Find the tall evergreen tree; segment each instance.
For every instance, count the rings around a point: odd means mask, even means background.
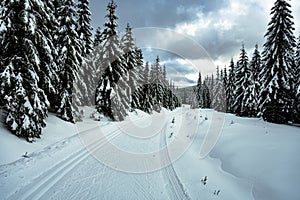
[[[103,43],[104,40],[103,35],[101,31],[101,29],[99,26],[96,30],[94,37],[93,46],[94,48]]]
[[[256,45],[255,48],[252,59],[249,66],[250,70],[250,75],[249,80],[250,78],[250,83],[249,87],[246,88],[244,96],[244,108],[247,112],[247,116],[252,117],[253,117],[257,116],[258,112],[258,99],[260,87],[259,73],[261,69],[261,58],[260,53],[258,49],[258,45]]]
[[[244,45],[242,45],[240,56],[239,61],[238,59],[235,78],[235,83],[236,87],[234,93],[234,98],[235,98],[233,106],[234,108],[234,113],[238,115],[247,115],[247,111],[245,107],[245,103],[247,100],[245,97],[245,91],[251,84],[250,79],[251,73],[249,69],[248,57],[246,51],[244,47]]]
[[[211,104],[212,108],[218,111],[225,112],[226,112],[226,100],[225,89],[222,77],[221,76],[220,69],[219,71],[219,66],[217,66],[217,73],[214,86],[213,85],[213,89],[211,92],[212,99]]]
[[[78,0],[78,6],[77,4],[78,9],[77,14],[78,12],[78,17],[76,30],[79,37],[81,41],[82,49],[82,54],[85,59],[89,53],[90,54],[92,50],[93,42],[91,37],[92,37],[91,15],[91,14],[89,6],[89,0]]]
[[[151,95],[151,87],[149,73],[150,73],[149,64],[150,63],[146,62],[145,67],[142,74],[143,81],[142,82],[142,87],[137,91],[138,93],[139,94],[135,95],[139,97],[139,109],[140,109],[148,113],[151,113],[153,109],[153,99]]]
[[[77,85],[77,89],[76,93],[78,96],[81,105],[91,105],[91,85],[93,85],[93,66],[88,63],[88,57],[91,52],[92,54],[93,43],[91,30],[92,32],[91,21],[91,14],[89,6],[89,0],[79,0],[77,5],[78,11],[77,9],[77,14],[78,18],[76,26],[76,30],[79,37],[81,47],[80,52],[82,56],[82,61],[79,68],[78,72],[78,76],[76,80]]]
[[[165,86],[162,76],[160,61],[159,57],[158,55],[154,63],[151,70],[151,91],[154,103],[154,110],[159,111],[160,111],[161,107],[163,104],[164,93],[163,89]]]
[[[225,66],[223,70],[223,80],[225,88],[227,87],[228,81],[227,67]]]
[[[6,0],[1,2],[0,8],[1,46],[1,58],[2,64],[0,67],[0,77],[1,81],[0,88],[0,93],[1,103],[6,111],[5,123],[10,131],[12,131],[17,136],[26,138],[27,141],[33,141],[35,137],[40,137],[42,129],[45,125],[45,119],[47,116],[47,111],[49,104],[45,93],[41,86],[50,87],[49,85],[43,85],[42,83],[51,85],[51,77],[40,70],[47,70],[52,68],[48,64],[51,60],[51,51],[48,49],[51,45],[51,39],[47,37],[47,30],[45,26],[46,22],[50,18],[44,3],[35,0],[21,1],[12,1]]]
[[[137,48],[135,48],[136,65],[133,69],[129,71],[129,83],[131,90],[131,94],[130,94],[132,97],[131,103],[131,107],[134,108],[140,107],[140,103],[139,99],[142,97],[138,96],[141,94],[141,90],[143,83],[143,74],[140,72],[143,72],[144,69],[143,68],[144,63],[143,62],[143,57],[142,50]],[[138,93],[139,95],[137,95]]]
[[[122,63],[123,59],[122,57],[123,53],[117,31],[117,20],[118,18],[115,13],[117,6],[113,0],[108,3],[107,9],[108,13],[106,17],[108,21],[104,24],[105,28],[103,34],[103,36],[105,39],[103,43],[103,53],[101,65],[104,70],[103,74],[96,90],[96,95],[95,99],[97,111],[114,120],[121,120],[124,116],[126,108],[122,105],[121,101],[120,96],[116,96],[121,93],[117,93],[118,87],[123,87],[123,82],[125,85],[125,81],[121,80],[122,75],[127,72],[126,66]],[[119,84],[119,86],[116,85]]]
[[[236,87],[235,82],[235,65],[233,59],[231,59],[229,67],[229,72],[227,85],[226,90],[227,108],[227,112],[233,113],[234,111],[234,106],[233,108],[234,102],[234,92]]]
[[[167,76],[166,67],[167,66],[163,65],[162,72],[162,79],[165,87],[167,87],[168,83],[167,80]]]
[[[296,66],[295,75],[295,92],[296,96],[294,104],[294,120],[296,123],[300,123],[300,37],[299,35],[298,39],[295,56],[295,62]]]
[[[260,75],[260,77],[262,84],[259,101],[261,116],[266,120],[270,122],[281,123],[286,123],[291,120],[294,91],[293,84],[294,81],[293,72],[295,70],[294,53],[293,49],[296,45],[295,38],[293,34],[294,27],[293,16],[291,15],[290,4],[285,0],[276,0],[275,5],[272,7],[271,12],[272,17],[268,27],[267,33],[265,35],[266,41],[262,55],[262,69]]]
[[[128,82],[127,95],[129,101],[132,102],[131,94],[135,91],[138,86],[139,77],[139,73],[137,69],[137,56],[135,44],[133,36],[130,25],[128,23],[127,25],[125,33],[125,34],[122,39],[122,44],[124,55],[124,59],[123,63],[125,64],[127,71],[127,73],[123,74],[123,76],[127,81]]]
[[[196,89],[196,93],[197,105],[198,103],[197,107],[202,108],[203,106],[202,91],[203,93],[202,86],[202,77],[201,72],[199,72],[197,84]]]
[[[150,70],[149,67],[149,62],[146,62],[144,69],[142,73],[143,75],[142,76],[143,80],[143,84],[149,84],[149,74]]]
[[[88,97],[90,104],[95,105],[95,94],[100,78],[103,74],[104,68],[102,64],[103,52],[103,46],[104,38],[102,33],[100,27],[98,27],[95,34],[93,44],[93,48],[92,53],[88,55],[88,62],[90,73],[90,81],[88,85],[87,86],[88,93]]]
[[[67,121],[74,122],[81,119],[81,115],[78,107],[79,101],[74,90],[76,80],[78,76],[79,78],[78,71],[82,62],[81,49],[81,45],[79,37],[75,29],[76,25],[76,16],[75,4],[73,0],[64,0],[60,8],[58,8],[58,18],[60,33],[57,40],[59,45],[58,48],[59,55],[60,69],[59,77],[61,81],[59,86],[58,105],[57,112],[59,117]]]
[[[211,97],[209,89],[206,82],[208,82],[206,81],[208,80],[204,81],[202,88],[203,87],[202,91],[203,90],[202,94],[203,104],[203,108],[211,108]]]

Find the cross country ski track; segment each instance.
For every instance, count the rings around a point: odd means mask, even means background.
[[[162,169],[163,177],[164,177],[169,196],[170,199],[175,200],[175,199],[182,200],[191,200],[191,199],[185,191],[183,186],[176,173],[169,156],[168,149],[167,151],[163,151],[162,156],[162,163],[170,163],[169,165]],[[171,121],[167,122],[162,130],[160,143],[160,147],[162,148],[167,145],[166,138],[166,130],[168,126],[170,122]]]
[[[114,130],[116,131],[111,132],[107,138],[101,138],[93,143],[89,146],[90,152],[89,152],[84,148],[74,153],[51,168],[43,173],[42,175],[35,179],[29,184],[19,189],[15,193],[8,197],[8,199],[15,199],[24,200],[28,199],[32,200],[39,199],[58,182],[68,173],[78,166],[83,161],[89,157],[91,153],[100,149],[105,145],[107,140],[110,141],[116,137],[120,134],[119,130]],[[99,128],[96,127],[83,132],[87,132]]]
[[[92,167],[87,164],[89,162],[95,162],[89,160],[92,153],[100,150],[109,142],[123,133],[117,128],[104,136],[95,140],[86,146],[80,146],[80,149],[68,156],[62,159],[55,164],[38,175],[19,186],[9,193],[6,194],[5,199],[12,200],[18,199],[19,200],[35,200],[44,199],[52,196],[55,200],[55,194],[51,195],[53,192],[57,194],[57,188],[61,185],[67,188],[66,176],[69,179],[74,172],[79,173],[86,173],[85,168]],[[169,199],[190,200],[190,198],[184,189],[176,173],[172,164],[171,164],[161,170],[163,176],[167,194]],[[99,169],[96,174],[91,175],[89,174],[87,178],[82,177],[75,186],[71,186],[71,192],[64,189],[61,192],[66,194],[69,193],[68,198],[72,199],[72,197],[76,198],[77,195],[83,193],[89,196],[85,199],[96,199],[100,197],[89,190],[87,185],[92,184],[97,180],[102,180],[104,176],[110,176],[106,174],[112,172],[105,166],[100,169]],[[153,200],[158,198],[153,194],[149,193],[135,176],[130,176],[129,178],[132,183],[132,191],[143,199],[148,200]],[[116,184],[122,185],[122,183],[113,182],[108,184],[108,188],[102,191],[104,200],[113,197],[114,194],[110,194],[110,188],[119,187]],[[166,146],[166,128],[169,124],[171,120],[167,120],[160,132],[160,147]],[[161,154],[162,163],[171,163],[169,155],[167,151]],[[100,128],[97,126],[90,129],[83,131],[76,135],[70,138],[78,137],[79,137],[79,134],[89,134],[89,132],[95,131]],[[68,137],[64,140],[71,140]],[[86,185],[85,183],[90,183]]]

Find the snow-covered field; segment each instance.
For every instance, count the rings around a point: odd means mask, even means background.
[[[43,133],[42,138],[31,144],[12,135],[6,131],[2,124],[0,128],[0,199],[134,199],[205,199],[245,200],[249,199],[274,200],[284,199],[295,200],[300,199],[300,192],[298,188],[300,184],[300,158],[298,154],[300,149],[300,129],[296,127],[267,123],[259,119],[240,118],[230,114],[225,114],[224,124],[221,135],[216,145],[207,157],[200,159],[200,150],[212,122],[214,111],[210,110],[192,110],[187,107],[183,107],[171,112],[165,110],[161,114],[155,113],[151,116],[140,111],[131,113],[125,122],[120,123],[107,121],[95,122],[87,118],[76,125],[65,122],[51,115],[47,120],[47,127]],[[137,162],[123,157],[111,150],[111,146],[115,146],[120,152],[126,152],[131,155],[144,155],[147,159]],[[30,158],[21,157],[27,151]],[[207,176],[206,184],[200,180]],[[85,108],[87,115],[92,110]],[[135,169],[137,173],[132,173]]]

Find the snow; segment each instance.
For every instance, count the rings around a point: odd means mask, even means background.
[[[267,123],[259,119],[242,118],[229,114],[224,114],[224,125],[217,143],[207,157],[200,159],[200,150],[213,121],[213,117],[216,113],[212,110],[192,110],[185,106],[171,112],[164,109],[159,113],[155,112],[151,115],[138,110],[130,113],[124,122],[111,122],[102,116],[99,122],[86,118],[76,125],[63,121],[51,114],[46,121],[47,125],[40,139],[33,143],[29,143],[12,135],[0,123],[0,199],[164,199],[222,199],[227,200],[241,199],[245,200],[252,199],[298,199],[300,193],[297,187],[300,183],[300,159],[298,155],[300,143],[299,127]],[[116,146],[120,150],[138,155],[151,155],[151,160],[138,161],[130,162],[111,150],[107,142]],[[87,117],[95,111],[88,107],[83,107]],[[84,137],[94,144],[93,148],[87,144]],[[103,163],[100,158],[111,158],[109,162]],[[207,181],[205,185],[200,181],[207,175]],[[130,170],[140,170],[140,173],[130,173]],[[22,157],[27,151],[29,158]],[[218,195],[213,193],[220,190]],[[167,164],[174,159],[171,165]]]

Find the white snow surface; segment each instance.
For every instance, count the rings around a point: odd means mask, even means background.
[[[283,199],[296,200],[300,198],[300,192],[297,188],[300,184],[300,159],[299,155],[300,145],[300,129],[297,127],[267,123],[259,119],[242,118],[229,114],[225,114],[224,125],[221,136],[216,145],[206,158],[200,160],[200,152],[201,146],[212,121],[214,110],[193,110],[186,106],[172,111],[163,110],[165,116],[157,113],[149,115],[141,111],[131,112],[124,123],[132,121],[136,127],[144,128],[148,126],[158,117],[162,116],[163,128],[154,133],[149,130],[150,138],[139,138],[131,136],[130,129],[134,132],[133,127],[127,127],[125,132],[120,131],[120,122],[111,122],[104,118],[99,123],[88,118],[75,125],[61,120],[50,114],[46,121],[48,126],[43,130],[43,135],[32,144],[11,134],[0,123],[0,199],[105,199],[164,199],[203,199],[246,200],[250,199],[269,200],[279,200]],[[156,151],[177,141],[190,142],[190,146],[183,152],[182,156],[170,165],[164,168],[138,174],[124,172],[110,168],[101,162],[85,148],[79,134],[97,135],[100,127],[110,139],[110,142],[120,149],[130,152],[143,153]],[[161,156],[164,162],[172,157],[176,149],[169,148],[167,154]],[[84,106],[86,117],[92,113],[93,109]],[[207,181],[205,185],[200,181],[207,175]],[[101,140],[100,151],[105,144]],[[21,157],[27,152],[28,157]],[[218,196],[213,193],[219,190]],[[107,152],[108,158],[111,152]]]

